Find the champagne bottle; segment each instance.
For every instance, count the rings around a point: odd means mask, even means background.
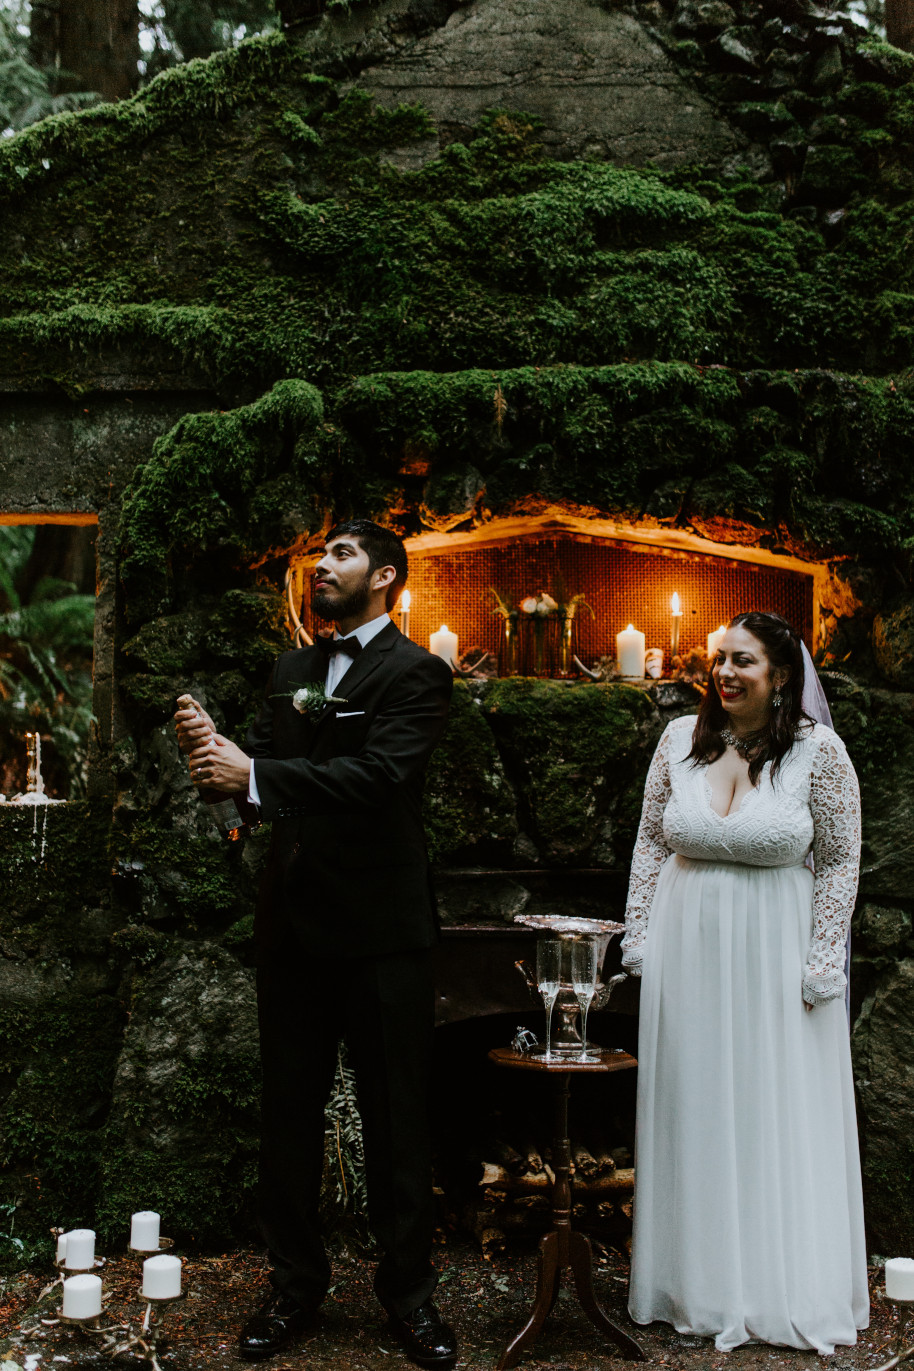
[[[230,842],[238,842],[241,838],[245,823],[239,811],[233,795],[211,787],[199,786],[198,793],[207,806],[211,817],[221,836]],[[177,698],[178,707],[192,708],[199,718],[200,711],[192,696],[185,694]]]

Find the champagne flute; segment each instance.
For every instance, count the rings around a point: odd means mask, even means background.
[[[589,1009],[595,994],[598,971],[598,945],[595,939],[587,937],[574,940],[571,949],[571,972],[572,988],[581,1011],[582,1021],[582,1046],[579,1061],[594,1061],[598,1059],[587,1051],[587,1022]]]
[[[546,1047],[544,1058],[551,1061],[551,1025],[553,1009],[561,987],[561,944],[558,938],[551,936],[538,938],[536,963],[537,971],[537,986],[545,1004],[547,1020]]]

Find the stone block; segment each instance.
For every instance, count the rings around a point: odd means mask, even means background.
[[[869,903],[863,906],[859,916],[859,928],[860,936],[875,953],[889,953],[900,950],[911,936],[912,930],[912,918],[910,913],[902,909]]]
[[[522,110],[540,120],[539,136],[549,153],[560,158],[603,158],[619,164],[673,166],[692,161],[715,162],[741,149],[745,138],[692,86],[687,83],[645,25],[620,9],[608,9],[590,0],[560,0],[546,7],[533,0],[476,0],[452,13],[446,24],[362,71],[356,83],[389,108],[420,101],[440,130],[470,131],[489,110]],[[721,19],[728,6],[701,6]]]
[[[130,1018],[115,1072],[110,1111],[100,1158],[103,1192],[98,1221],[100,1229],[118,1232],[137,1208],[158,1210],[171,1229],[224,1241],[253,1181],[258,1136],[259,1058],[253,974],[214,942],[177,944],[173,952],[134,980]]]
[[[874,654],[880,671],[892,684],[905,690],[914,690],[914,603],[905,601],[886,608],[874,619],[872,640]]]
[[[863,1169],[868,1229],[877,1251],[908,1251],[914,1248],[914,1213],[910,1204],[914,1187],[914,960],[906,959],[886,975],[874,994],[867,999],[852,1033],[856,1081],[864,1131]]]

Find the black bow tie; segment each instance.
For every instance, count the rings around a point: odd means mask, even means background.
[[[327,637],[319,635],[314,638],[315,645],[326,657],[331,658],[339,652],[354,658],[362,651],[362,644],[356,635],[344,638]]]

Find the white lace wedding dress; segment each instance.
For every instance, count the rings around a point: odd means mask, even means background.
[[[687,761],[695,720],[683,717],[669,725],[658,746],[649,773],[630,886],[622,960],[632,974],[643,974],[640,1020],[635,1212],[629,1312],[638,1324],[663,1319],[682,1332],[713,1336],[720,1351],[752,1339],[829,1353],[869,1323],[859,1155],[844,994],[844,944],[856,893],[860,841],[859,796],[855,774],[838,735],[818,723],[796,742],[772,785],[769,766],[736,811],[722,818],[712,807],[707,768]],[[803,862],[812,849],[816,877]]]

